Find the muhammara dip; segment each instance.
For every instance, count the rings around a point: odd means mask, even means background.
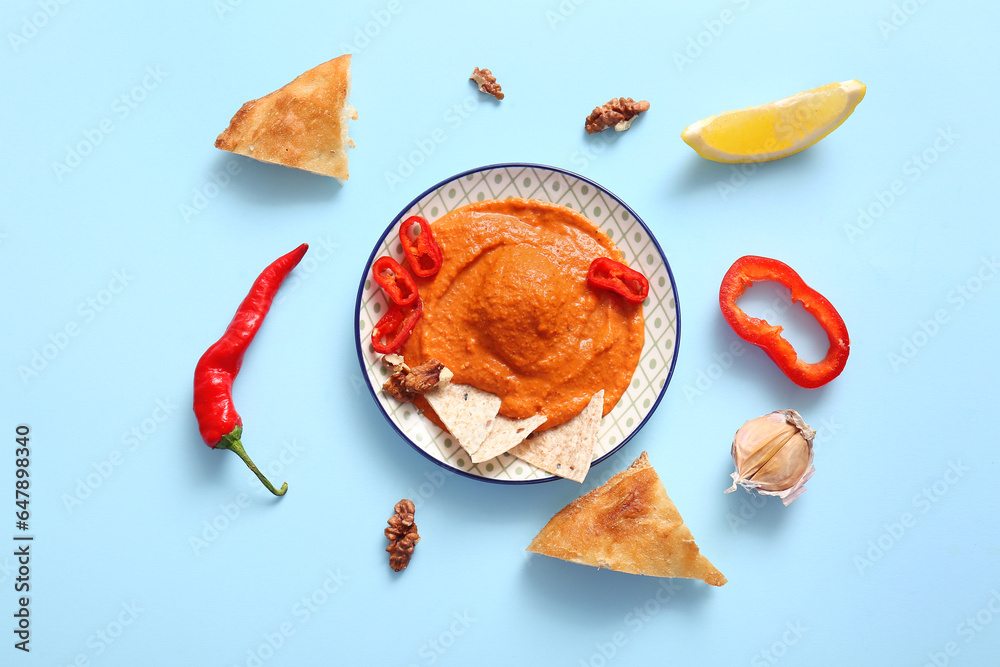
[[[488,200],[461,207],[431,224],[444,257],[440,271],[430,279],[417,279],[425,313],[401,350],[408,364],[415,365],[433,356],[454,372],[454,383],[473,386],[501,397],[500,415],[521,420],[542,413],[548,418],[538,432],[557,426],[579,414],[597,391],[605,390],[603,415],[611,411],[629,385],[641,353],[644,336],[643,304],[632,304],[607,290],[593,290],[587,284],[587,270],[598,255],[623,262],[623,255],[605,233],[581,215],[568,208],[534,200],[510,199],[502,201]],[[435,419],[425,400],[417,401],[431,419]]]

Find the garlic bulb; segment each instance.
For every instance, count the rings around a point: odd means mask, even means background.
[[[731,452],[736,468],[731,476],[735,482],[725,493],[733,492],[738,484],[749,490],[754,488],[759,494],[779,496],[786,507],[805,490],[804,484],[814,475],[813,459],[813,441],[815,433],[795,410],[780,410],[746,422],[735,434]]]

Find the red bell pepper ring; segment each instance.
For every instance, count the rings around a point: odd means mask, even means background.
[[[794,383],[805,388],[815,388],[830,382],[843,371],[849,354],[850,344],[847,328],[841,316],[830,302],[815,290],[807,286],[800,276],[787,265],[777,260],[756,256],[744,256],[737,260],[726,273],[720,288],[720,306],[725,319],[741,338],[761,348]],[[753,282],[772,281],[780,283],[790,290],[792,301],[801,303],[805,310],[814,316],[829,338],[829,348],[824,359],[816,363],[807,363],[800,359],[791,344],[781,336],[782,326],[771,325],[765,320],[748,316],[735,302]]]
[[[377,259],[373,264],[372,271],[374,280],[384,291],[393,304],[400,306],[409,306],[416,302],[419,296],[418,289],[412,276],[394,259],[384,256]]]
[[[632,303],[642,303],[648,295],[649,283],[645,276],[623,264],[606,257],[599,257],[594,259],[589,268],[587,277],[588,283],[593,288],[613,291]]]
[[[371,336],[371,342],[374,350],[380,354],[390,354],[398,351],[412,332],[417,322],[422,315],[422,300],[418,299],[413,307],[406,309],[400,306],[393,304],[390,308],[374,327]]]
[[[403,251],[414,274],[424,278],[434,276],[440,269],[443,261],[442,252],[434,237],[431,227],[427,220],[419,216],[411,216],[402,223],[399,229],[399,236]],[[415,226],[419,228],[418,232],[411,234]]]

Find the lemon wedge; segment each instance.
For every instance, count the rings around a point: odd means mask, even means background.
[[[730,111],[695,122],[683,130],[681,138],[705,159],[726,163],[742,163],[770,161],[800,152],[816,143],[842,124],[865,96],[866,88],[859,80],[832,83],[773,102],[736,111]]]

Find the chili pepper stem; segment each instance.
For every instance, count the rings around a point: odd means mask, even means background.
[[[280,489],[276,489],[272,483],[262,474],[254,463],[247,454],[240,440],[242,430],[242,426],[237,426],[232,432],[224,436],[215,447],[215,449],[228,449],[236,453],[265,486],[270,491],[277,496],[281,496],[285,494],[288,487],[287,483],[283,483]]]

